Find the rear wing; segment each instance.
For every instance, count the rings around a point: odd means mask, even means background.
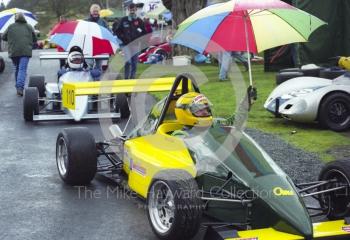
[[[109,94],[128,93],[153,92],[161,92],[170,91],[174,83],[175,79],[174,77],[169,77],[167,78],[144,79],[130,80],[112,80],[106,81],[84,82],[64,82],[62,90],[62,97],[63,107],[73,110],[75,109],[76,96]],[[181,86],[179,86],[177,90],[181,90]]]
[[[56,60],[67,59],[69,53],[67,52],[53,52],[50,51],[46,52],[41,52],[39,56],[39,59],[42,60]],[[107,54],[98,55],[92,56],[93,55],[84,54],[84,58],[87,59],[95,59],[108,60],[110,56]]]
[[[257,229],[251,230],[238,231],[230,230],[221,231],[211,228],[207,232],[205,239],[216,240],[274,240],[301,240],[305,239],[304,237],[283,232],[278,231],[272,228]],[[350,239],[350,225],[343,220],[338,220],[336,221],[331,221],[316,223],[313,224],[313,239],[320,239],[324,240],[327,239],[331,240],[340,239]]]

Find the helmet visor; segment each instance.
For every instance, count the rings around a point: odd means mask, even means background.
[[[192,104],[194,105],[190,106],[190,110],[194,116],[199,117],[208,117],[212,116],[210,108],[208,104]]]
[[[81,55],[73,55],[72,57],[71,55],[70,61],[71,63],[76,64],[81,64],[83,63],[83,59]]]

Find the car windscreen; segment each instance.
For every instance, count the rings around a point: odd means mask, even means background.
[[[263,176],[271,174],[284,174],[277,165],[261,148],[256,145],[254,141],[244,134],[233,129],[234,128],[215,126],[217,127],[212,127],[203,132],[198,134],[198,130],[192,130],[197,132],[190,134],[190,137],[184,139],[195,162],[198,174],[209,173],[221,177],[226,177],[230,170],[237,177],[245,181],[248,181]]]
[[[143,136],[153,133],[159,121],[162,109],[163,109],[166,99],[167,98],[164,98],[153,106],[152,110],[150,112],[132,131],[128,134],[128,138],[132,138],[136,137]]]

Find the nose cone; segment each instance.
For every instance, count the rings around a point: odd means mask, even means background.
[[[88,101],[88,96],[77,96],[75,99],[75,110],[69,110],[69,111],[71,115],[75,121],[80,121],[85,114],[87,113]]]
[[[256,216],[252,219],[257,219],[255,224],[260,225],[266,224],[266,227],[272,227],[276,230],[302,236],[306,238],[312,237],[313,231],[312,223],[303,201],[299,196],[294,186],[287,180],[286,176],[272,175],[267,175],[262,177],[258,177],[252,186],[251,186],[258,198],[255,204],[258,205],[254,209]]]

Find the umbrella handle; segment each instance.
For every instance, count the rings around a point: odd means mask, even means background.
[[[250,56],[249,41],[248,29],[247,24],[247,20],[248,16],[244,16],[244,26],[245,30],[246,44],[247,51],[248,57],[248,64],[249,78],[249,82],[252,87],[253,84],[252,77],[251,60]]]
[[[248,109],[248,111],[250,111],[253,104],[257,99],[257,89],[251,85],[247,88],[248,106],[249,104]]]

